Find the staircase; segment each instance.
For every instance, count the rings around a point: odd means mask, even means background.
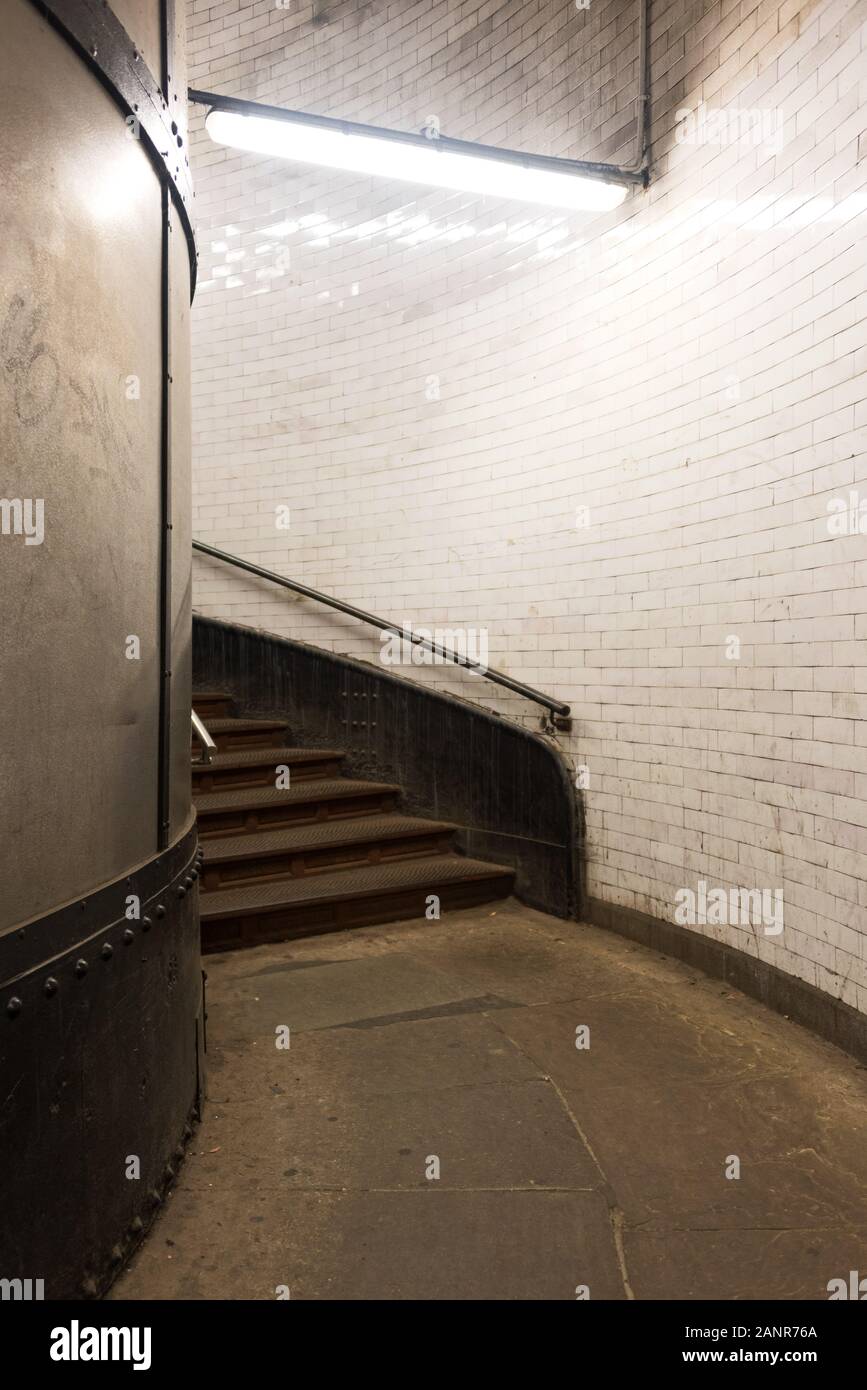
[[[193,705],[218,748],[210,764],[192,763],[193,792],[203,859],[200,878],[202,951],[214,951],[425,915],[429,897],[435,894],[442,910],[472,906],[509,896],[515,879],[513,869],[465,858],[454,849],[454,825],[404,815],[399,808],[400,788],[392,784],[357,780],[342,775],[342,751],[289,747],[285,721],[237,717],[228,693],[194,693]]]

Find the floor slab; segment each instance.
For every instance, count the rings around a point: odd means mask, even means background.
[[[824,1299],[829,1280],[867,1266],[867,1071],[854,1060],[758,1003],[684,965],[593,927],[560,921],[511,901],[486,908],[208,958],[209,1100],[177,1185],[139,1254],[111,1291],[112,1298],[276,1298],[280,1288],[301,1299],[573,1299],[585,1285],[592,1299]],[[276,1046],[288,1027],[290,1047]]]

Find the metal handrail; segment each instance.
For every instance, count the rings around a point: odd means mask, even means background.
[[[191,714],[192,731],[202,744],[202,754],[200,762],[206,765],[211,763],[217,746],[200,717],[192,709]]]
[[[378,629],[409,639],[412,643],[426,647],[459,665],[471,670],[525,698],[540,704],[559,716],[568,717],[570,713],[569,706],[502,673],[480,664],[429,639],[388,622],[377,616],[256,565],[194,539],[192,543],[193,549],[222,561],[349,615]]]

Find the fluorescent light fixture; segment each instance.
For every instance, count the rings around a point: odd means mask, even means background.
[[[331,119],[259,107],[270,114],[255,114],[257,104],[236,102],[253,110],[212,109],[205,120],[208,133],[214,141],[230,147],[305,163],[475,194],[519,200],[552,207],[602,212],[617,208],[626,196],[626,183],[605,179],[605,172],[589,173],[585,170],[601,168],[574,161],[531,155],[444,138],[429,139]],[[195,100],[208,94],[191,94]]]

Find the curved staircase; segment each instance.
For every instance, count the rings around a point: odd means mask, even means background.
[[[194,693],[193,705],[218,748],[210,764],[192,762],[193,793],[203,858],[200,886],[202,951],[212,951],[421,916],[504,898],[513,891],[513,869],[466,858],[454,849],[455,825],[408,816],[399,810],[400,786],[342,776],[342,751],[290,747],[285,721],[237,717],[231,696],[222,692]]]

